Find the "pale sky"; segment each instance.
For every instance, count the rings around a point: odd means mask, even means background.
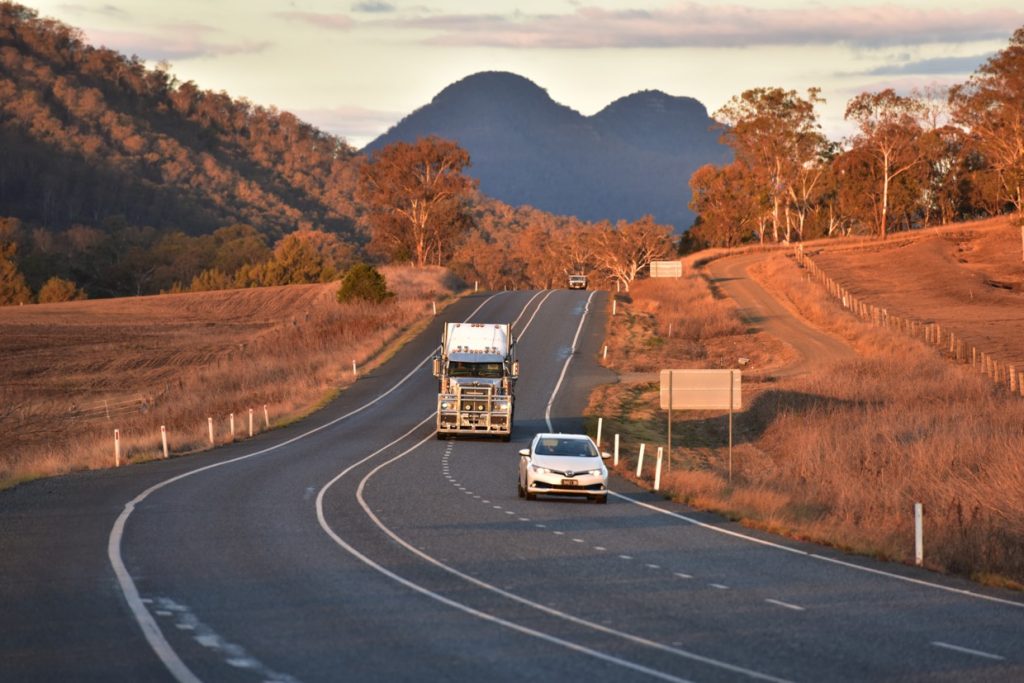
[[[531,79],[559,102],[589,116],[619,97],[647,88],[699,99],[712,112],[746,89],[765,86],[800,90],[817,85],[828,102],[818,109],[826,133],[837,139],[851,130],[842,118],[847,100],[861,92],[893,87],[905,93],[914,87],[962,82],[992,53],[1005,47],[1014,30],[1024,25],[1022,0],[854,0],[808,2],[796,0],[737,0],[732,2],[613,0],[377,0],[288,0],[19,0],[41,13],[82,29],[90,42],[143,58],[151,65],[165,59],[178,79],[289,111],[359,148],[432,98],[447,85],[477,71],[508,70]]]

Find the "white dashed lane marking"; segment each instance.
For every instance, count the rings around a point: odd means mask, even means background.
[[[1003,656],[965,647],[955,645],[939,641],[933,641],[931,644],[936,647],[953,651],[969,655],[997,661],[1002,661],[1006,659]]]
[[[462,486],[449,473],[448,457],[451,453],[449,445],[449,449],[445,454],[443,462],[443,472],[448,480],[459,490],[467,495],[471,495],[483,504],[490,505],[492,509],[503,511],[506,515],[515,516],[517,512],[510,510],[504,510],[502,505],[494,504]],[[990,655],[942,643],[934,642],[934,646],[960,651],[979,656],[988,656],[1002,659],[996,655]],[[795,611],[805,611],[803,607],[782,601],[771,599],[764,599],[767,603]],[[682,572],[671,572],[676,577],[682,579],[693,579],[692,575]],[[729,586],[718,583],[708,583],[710,587],[720,590],[728,590]],[[650,563],[645,563],[646,568],[657,571],[663,569],[661,565]],[[623,560],[632,561],[635,557],[621,553],[618,557]],[[593,550],[599,552],[606,552],[607,548],[603,546],[592,546]],[[585,539],[572,537],[572,542],[582,544],[586,543]],[[552,535],[565,536],[566,532],[559,530],[554,530]],[[534,526],[539,529],[546,529],[547,525],[535,522]],[[517,517],[520,522],[531,522],[529,517]]]

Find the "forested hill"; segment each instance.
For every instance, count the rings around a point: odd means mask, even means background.
[[[324,133],[288,114],[197,88],[192,82],[179,82],[164,69],[147,69],[139,59],[85,44],[78,31],[17,4],[0,1],[0,187],[0,216],[11,216],[49,230],[62,230],[77,224],[100,227],[107,221],[200,234],[237,222],[248,223],[272,238],[305,225],[345,233],[354,229],[355,151],[342,140]]]
[[[713,123],[703,105],[693,98],[671,96],[658,91],[641,91],[615,101],[589,118],[551,99],[547,92],[526,78],[503,72],[482,72],[466,78],[444,89],[428,104],[408,116],[365,148],[370,152],[397,140],[410,141],[430,133],[456,141],[470,153],[472,165],[467,172],[479,179],[481,192],[513,205],[528,204],[552,213],[574,215],[586,220],[635,220],[646,213],[681,230],[690,226],[694,216],[687,207],[690,197],[688,182],[692,173],[703,164],[728,162],[732,154],[717,141],[719,133],[708,129]]]

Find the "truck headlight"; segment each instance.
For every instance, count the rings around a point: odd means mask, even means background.
[[[495,410],[501,411],[505,411],[508,409],[509,405],[507,401],[499,401],[494,404]]]
[[[440,405],[442,410],[447,410],[451,408],[452,407],[450,403],[446,401],[442,401]]]

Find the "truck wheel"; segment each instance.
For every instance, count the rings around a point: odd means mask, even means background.
[[[448,436],[440,432],[437,432],[436,435],[437,440],[445,440]]]

